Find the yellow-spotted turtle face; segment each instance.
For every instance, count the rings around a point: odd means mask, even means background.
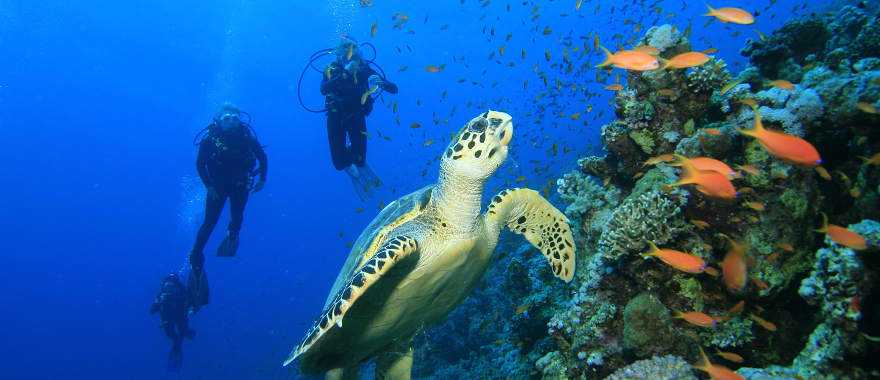
[[[473,179],[485,179],[492,175],[505,160],[508,153],[508,147],[513,135],[513,125],[511,116],[506,113],[490,110],[474,118],[463,127],[444,152],[441,164],[441,170],[451,174],[459,175]]]

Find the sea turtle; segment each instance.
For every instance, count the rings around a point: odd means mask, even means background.
[[[514,135],[511,115],[490,110],[474,118],[464,126],[442,155],[438,182],[403,197],[385,207],[362,233],[353,247],[328,297],[320,317],[301,343],[292,350],[284,366],[299,358],[301,373],[314,374],[325,372],[328,379],[357,378],[359,363],[375,357],[377,378],[409,379],[413,360],[412,337],[425,326],[440,321],[464,299],[481,278],[490,263],[502,228],[506,226],[514,233],[521,234],[547,258],[555,276],[567,282],[574,276],[575,248],[569,224],[565,216],[535,191],[530,189],[507,189],[492,197],[486,213],[481,214],[481,200],[485,183],[507,157],[509,143]]]

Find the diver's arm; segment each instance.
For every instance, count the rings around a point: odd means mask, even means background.
[[[259,165],[258,171],[260,177],[259,182],[265,182],[266,180],[268,168],[268,163],[267,156],[263,148],[257,140],[254,140],[254,153],[258,161]]]
[[[389,81],[383,79],[382,84],[382,89],[387,92],[391,94],[396,94],[398,93],[398,89],[397,85]]]
[[[369,68],[367,73],[367,77],[374,75],[379,76],[381,79],[380,85],[383,90],[391,94],[398,94],[398,89],[397,85],[387,80],[388,79],[380,76],[376,71],[371,68]]]
[[[201,180],[206,187],[211,187],[213,184],[210,178],[207,167],[207,162],[210,155],[209,151],[212,147],[207,139],[200,143],[197,157],[196,164],[197,171]]]

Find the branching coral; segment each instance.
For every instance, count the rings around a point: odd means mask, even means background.
[[[602,235],[598,244],[599,250],[608,261],[613,262],[625,255],[638,252],[645,247],[648,240],[658,244],[662,244],[671,240],[679,233],[688,228],[681,217],[682,207],[686,202],[686,198],[679,193],[673,197],[658,190],[654,190],[634,198],[629,198],[620,205],[613,213],[605,231]]]

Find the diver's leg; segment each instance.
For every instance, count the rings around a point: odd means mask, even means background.
[[[244,210],[247,202],[249,191],[246,186],[238,186],[230,192],[229,198],[230,200],[230,222],[228,226],[226,237],[218,248],[217,253],[218,256],[231,257],[236,254],[239,244],[239,233],[243,219]]]
[[[363,166],[366,160],[367,145],[366,126],[365,116],[361,115],[355,115],[350,117],[346,126],[351,144],[350,152],[353,163],[358,166]]]
[[[206,244],[219,219],[226,200],[226,194],[222,194],[217,191],[207,193],[204,220],[197,234],[195,243],[190,254],[190,262],[191,266],[194,271],[200,272],[203,267],[204,259],[203,251]]]
[[[413,362],[413,356],[412,339],[408,339],[391,347],[383,353],[376,356],[376,368],[375,379],[402,380],[410,380]]]
[[[376,188],[380,187],[382,183],[366,162],[367,148],[366,121],[364,115],[359,115],[351,118],[348,131],[351,141],[351,156],[358,171],[361,176],[361,180],[367,188]]]
[[[232,191],[229,196],[230,202],[230,222],[228,226],[228,231],[233,232],[237,235],[241,228],[245,208],[249,195],[249,191],[246,186],[241,186]]]
[[[343,117],[337,112],[327,112],[327,129],[328,139],[332,162],[335,168],[340,171],[351,165],[351,162],[346,144],[345,135],[345,131],[342,124]]]
[[[325,380],[359,380],[359,369],[357,365],[352,367],[346,368],[337,368],[326,372],[325,376]]]

